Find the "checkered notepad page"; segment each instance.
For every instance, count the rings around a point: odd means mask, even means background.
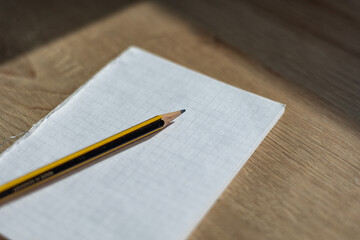
[[[112,156],[50,185],[0,207],[0,233],[11,239],[152,239],[160,240],[185,239],[202,218],[278,120],[284,111],[284,105],[228,85],[175,64],[135,47],[131,47],[109,64],[39,123],[24,137],[17,142],[0,156],[0,185],[36,169],[154,116],[186,108],[186,112],[177,118],[173,124],[150,139]]]

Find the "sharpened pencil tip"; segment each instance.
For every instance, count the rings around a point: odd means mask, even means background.
[[[181,110],[177,110],[177,111],[164,114],[161,115],[161,118],[165,123],[164,127],[165,126],[166,126],[172,122],[172,121],[186,111],[185,110],[185,109]]]

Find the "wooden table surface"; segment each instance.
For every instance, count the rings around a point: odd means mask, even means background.
[[[0,13],[0,139],[4,140],[27,130],[47,114],[104,66],[130,45],[136,45],[185,66],[235,86],[286,104],[286,110],[283,116],[191,235],[191,239],[360,239],[360,133],[359,128],[360,114],[360,92],[359,87],[360,69],[359,2],[348,0],[341,3],[335,0],[301,1],[266,0],[228,1],[142,1],[130,2],[110,0],[106,1],[41,1],[20,1],[6,0],[1,2]],[[9,140],[2,147],[2,151],[15,141]]]

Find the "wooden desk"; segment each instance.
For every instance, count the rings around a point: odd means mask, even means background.
[[[336,104],[336,96],[324,94],[318,82],[311,83],[310,78],[300,74],[303,69],[306,73],[307,68],[293,69],[284,67],[286,54],[281,55],[282,59],[253,51],[250,44],[228,41],[231,37],[219,31],[206,31],[209,24],[203,19],[199,26],[194,26],[190,20],[184,20],[185,15],[174,13],[174,7],[161,2],[146,2],[122,3],[120,7],[114,1],[108,4],[105,12],[97,9],[100,4],[93,1],[78,1],[85,6],[76,5],[69,1],[34,1],[28,7],[24,0],[24,11],[10,1],[4,2],[8,5],[0,11],[0,18],[15,22],[0,21],[0,140],[27,130],[35,123],[47,114],[111,60],[130,45],[136,45],[185,66],[238,87],[286,104],[287,108],[284,115],[192,234],[189,239],[352,239],[360,237],[360,143],[358,107],[355,103],[345,110],[340,108],[356,97],[357,82],[344,90],[339,83],[339,91],[346,96]],[[290,61],[297,61],[301,64],[304,58],[290,55]],[[315,51],[318,42],[305,42]],[[358,59],[346,64],[356,64],[359,58],[354,55],[351,59]],[[278,43],[279,47],[284,50],[283,43]],[[11,18],[15,11],[17,18]],[[342,55],[338,54],[340,64]],[[87,11],[78,11],[84,7]],[[215,15],[213,22],[218,22]],[[11,145],[11,140],[4,147]],[[315,71],[315,77],[320,73]],[[355,78],[360,75],[350,75]]]

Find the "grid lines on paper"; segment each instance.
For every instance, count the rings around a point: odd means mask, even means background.
[[[177,239],[181,236],[186,236],[209,208],[243,164],[248,153],[280,111],[279,104],[232,87],[178,66],[137,49],[132,48],[97,75],[69,101],[40,125],[31,135],[2,157],[0,168],[8,170],[0,177],[0,181],[4,181],[71,153],[156,115],[185,108],[186,112],[175,120],[173,124],[150,139],[98,163],[0,209],[0,231],[15,237],[27,239],[30,232],[33,239],[51,236],[52,239],[62,239],[71,236],[89,239]],[[17,232],[18,225],[22,225],[22,233]],[[23,161],[25,155],[28,161]]]

